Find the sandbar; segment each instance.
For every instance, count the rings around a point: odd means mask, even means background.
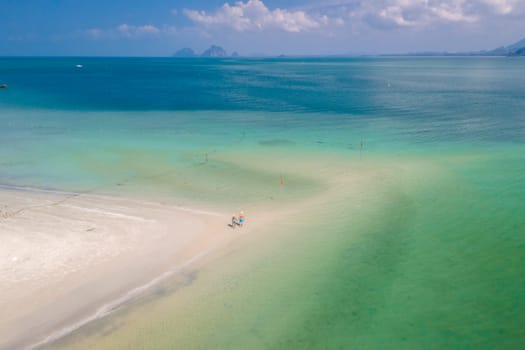
[[[21,188],[0,188],[0,238],[2,242],[0,250],[0,307],[3,311],[0,320],[0,349],[32,348],[54,340],[94,319],[101,317],[138,296],[147,288],[181,269],[232,239],[232,229],[227,226],[228,214],[202,209],[192,209],[159,202],[116,197]]]

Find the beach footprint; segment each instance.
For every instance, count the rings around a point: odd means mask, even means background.
[[[5,205],[1,210],[0,208],[0,219],[7,219],[12,217],[16,215],[16,212],[11,211],[8,206]]]

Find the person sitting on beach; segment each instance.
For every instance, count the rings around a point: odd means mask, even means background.
[[[242,211],[240,211],[239,218],[239,226],[241,226],[242,227],[245,220],[244,212]]]
[[[237,217],[234,214],[232,217],[232,221],[230,226],[231,226],[234,230],[236,226],[239,225],[239,221]]]

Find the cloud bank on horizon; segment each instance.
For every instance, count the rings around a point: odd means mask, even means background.
[[[72,38],[95,42],[102,48],[101,42],[106,41],[123,48],[141,45],[145,48],[160,47],[169,43],[174,47],[197,45],[202,47],[214,43],[227,45],[238,50],[250,51],[257,50],[271,52],[287,50],[293,52],[321,53],[357,51],[375,51],[432,50],[463,48],[468,51],[478,45],[502,45],[525,36],[525,0],[351,0],[299,1],[253,0],[227,1],[222,4],[209,5],[209,1],[198,1],[181,0],[178,8],[171,8],[173,4],[165,0],[157,0],[156,4],[164,9],[164,17],[155,18],[155,13],[142,21],[138,8],[133,22],[126,19],[119,21],[119,14],[114,14],[105,21],[113,24],[104,26],[97,22],[97,18],[92,18],[92,26],[72,29],[71,34],[54,33],[54,38]],[[25,36],[20,33],[12,33],[3,39],[0,35],[0,48],[7,43],[36,37],[45,38],[34,34]]]
[[[331,20],[327,15],[309,14],[304,11],[298,10],[288,10],[278,8],[271,10],[260,0],[249,0],[245,2],[240,1],[232,5],[226,3],[219,9],[212,13],[207,13],[203,11],[184,9],[185,15],[198,25],[211,26],[219,26],[230,27],[238,32],[242,32],[248,30],[256,30],[279,29],[289,32],[298,32],[318,29],[320,26],[328,24]],[[333,23],[344,24],[344,21],[340,18],[336,18]]]
[[[276,28],[291,32],[297,32],[315,29],[331,24],[344,25],[346,21],[367,23],[370,27],[385,28],[393,26],[408,27],[425,26],[438,22],[456,22],[473,23],[495,16],[518,16],[523,17],[525,13],[525,1],[521,0],[380,0],[372,1],[346,0],[320,1],[317,5],[313,4],[305,6],[311,13],[304,10],[289,10],[277,8],[270,10],[262,0],[247,0],[246,2],[238,1],[232,5],[226,3],[218,9],[212,12],[184,9],[184,13],[196,24],[208,27],[215,26],[230,27],[236,31],[257,30]],[[330,12],[339,14],[331,17]]]

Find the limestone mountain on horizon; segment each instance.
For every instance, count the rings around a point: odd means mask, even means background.
[[[227,57],[227,53],[222,47],[214,45],[212,45],[212,46],[201,54],[202,57]]]
[[[509,55],[512,56],[525,56],[525,47],[523,47],[515,51],[511,54]]]
[[[511,57],[516,56],[525,56],[525,38],[507,46],[502,46],[491,50],[487,50],[464,52],[417,52],[396,54],[400,56],[507,56]],[[185,58],[202,57],[218,58],[223,57],[230,57],[226,51],[220,46],[212,45],[200,55],[196,54],[192,48],[184,48],[177,51],[173,56]],[[231,55],[231,57],[241,57],[235,50]],[[284,55],[280,55],[279,57],[284,57]],[[264,54],[260,54],[260,56],[264,56]]]
[[[177,51],[173,56],[174,57],[188,58],[195,57],[229,57],[226,51],[220,46],[212,45],[200,55],[196,54],[193,49],[189,48],[183,48]],[[239,55],[236,51],[232,53],[232,57],[239,57]]]
[[[510,56],[525,56],[525,38],[515,43],[507,46],[502,46],[491,50],[487,50],[464,52],[419,52],[404,54],[411,56]]]
[[[185,57],[183,58],[191,57],[195,57],[197,56],[194,51],[190,48],[184,48],[179,50],[172,56],[177,57]]]
[[[511,45],[497,48],[493,50],[487,52],[487,53],[492,55],[513,56],[525,56],[525,38]]]

